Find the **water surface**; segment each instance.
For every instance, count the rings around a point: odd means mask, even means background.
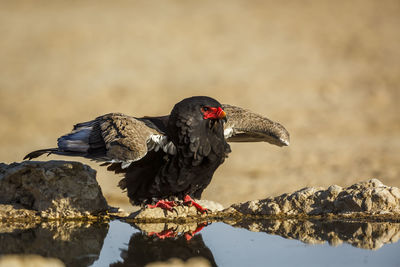
[[[188,241],[184,235],[162,239],[153,236],[149,236],[149,232],[143,233],[134,227],[122,222],[115,221],[110,223],[110,228],[98,261],[94,262],[93,266],[106,266],[111,263],[118,263],[114,266],[126,266],[138,264],[137,266],[155,261],[165,261],[172,257],[178,257],[184,260],[198,256],[205,257],[213,266],[339,266],[400,266],[400,243],[396,241],[400,238],[399,224],[389,224],[392,228],[386,228],[387,224],[372,225],[367,223],[351,223],[337,222],[326,236],[334,236],[339,234],[344,240],[336,240],[335,246],[315,235],[313,240],[308,236],[307,240],[300,241],[292,238],[296,236],[292,231],[293,237],[287,237],[291,232],[285,233],[285,237],[273,234],[268,234],[264,232],[254,232],[241,228],[236,228],[221,222],[208,225]],[[348,237],[349,244],[345,240],[344,233],[346,229],[353,234],[352,238]],[[355,247],[362,245],[366,247],[377,246],[372,249]],[[318,230],[314,224],[311,229]],[[108,238],[113,235],[118,238]],[[305,231],[311,233],[310,228]],[[363,230],[371,233],[362,233]],[[388,231],[382,231],[383,227]],[[304,243],[306,241],[314,244]]]
[[[284,220],[278,221],[269,220],[241,222],[230,225],[221,222],[185,225],[165,224],[130,224],[116,220],[109,223],[84,224],[68,223],[45,223],[29,229],[6,227],[2,224],[0,235],[0,254],[39,254],[46,257],[55,257],[60,259],[68,266],[143,266],[154,261],[165,261],[171,258],[179,258],[185,261],[193,257],[202,257],[208,260],[212,266],[400,266],[400,241],[400,223],[334,222]]]

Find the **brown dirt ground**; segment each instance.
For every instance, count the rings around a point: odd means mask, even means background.
[[[223,102],[251,109],[283,124],[291,133],[291,147],[279,148],[264,143],[244,144],[233,144],[231,157],[217,171],[211,184],[202,196],[226,205],[290,191],[307,186],[348,185],[368,178],[377,177],[386,184],[400,187],[400,48],[400,1],[341,0],[337,1],[171,1],[31,1],[1,1],[0,17],[0,162],[21,161],[25,154],[35,149],[55,146],[57,137],[69,131],[74,124],[108,112],[121,112],[137,116],[168,114],[174,103],[185,97],[196,95],[210,95]],[[127,207],[126,196],[116,187],[119,178],[93,163],[82,160],[98,170],[98,179],[110,204]],[[48,159],[61,159],[51,155]]]

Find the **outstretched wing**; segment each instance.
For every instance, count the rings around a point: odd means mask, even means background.
[[[161,148],[164,152],[172,155],[176,153],[176,148],[166,135],[166,129],[168,122],[169,116],[136,118],[119,113],[111,113],[99,117],[94,120],[77,124],[70,133],[59,138],[57,148],[43,149],[34,151],[25,156],[24,159],[31,159],[47,153],[70,156],[80,156],[100,161],[111,163],[120,163],[123,170],[133,162],[139,160],[145,156],[148,151],[157,151]],[[290,138],[288,131],[280,124],[248,110],[232,105],[225,104],[221,106],[227,114],[227,123],[224,124],[224,134],[228,142],[260,142],[264,141],[279,146],[289,146]]]
[[[114,162],[120,162],[123,168],[133,162],[141,159],[151,150],[157,151],[162,148],[166,153],[174,154],[175,150],[172,142],[169,142],[162,124],[166,117],[142,118],[135,118],[119,113],[111,113],[99,117],[94,120],[82,123],[76,124],[70,133],[59,138],[57,148],[40,150],[32,152],[25,157],[31,159],[45,153],[50,153],[71,156],[82,156],[99,161]]]
[[[288,146],[290,142],[290,136],[288,131],[280,124],[260,115],[239,107],[227,104],[223,104],[222,107],[227,115],[227,122],[224,126],[224,135],[228,142],[262,142],[262,141],[279,146]]]

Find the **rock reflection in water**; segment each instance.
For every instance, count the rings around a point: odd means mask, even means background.
[[[104,239],[108,231],[108,224],[92,224],[73,222],[49,222],[43,223],[38,226],[25,228],[20,225],[14,224],[19,227],[13,228],[13,224],[6,225],[0,222],[0,254],[38,254],[45,257],[50,257],[57,258],[64,262],[66,266],[87,266],[93,263],[98,257],[102,248]]]
[[[299,240],[305,243],[314,244],[319,244],[327,242],[331,245],[337,246],[344,242],[359,248],[375,250],[381,248],[384,244],[397,242],[400,238],[400,223],[384,222],[370,222],[348,221],[321,221],[315,220],[311,221],[291,220],[255,220],[250,221],[242,221],[235,223],[231,223],[232,226],[237,227],[244,228],[254,232],[264,232],[268,234],[278,235],[286,238]]]
[[[132,225],[142,231],[133,234],[130,239],[128,248],[122,250],[121,255],[123,262],[120,261],[109,265],[113,267],[128,266],[143,266],[153,262],[166,261],[173,258],[177,258],[186,261],[195,257],[201,257],[207,259],[211,266],[217,266],[212,253],[210,249],[206,246],[200,233],[195,232],[202,229],[205,225],[204,223],[196,224],[188,224],[182,225],[171,223],[166,224],[162,223],[151,223],[149,224],[138,224]]]

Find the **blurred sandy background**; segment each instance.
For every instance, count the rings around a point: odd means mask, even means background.
[[[388,185],[400,186],[400,1],[245,1],[37,1],[11,1],[1,0],[0,7],[0,162],[21,161],[26,153],[36,149],[54,147],[59,136],[71,130],[73,124],[110,112],[121,112],[138,116],[167,114],[175,103],[185,97],[196,95],[207,95],[217,98],[221,102],[248,108],[283,124],[291,134],[291,147],[279,148],[265,143],[245,144],[233,144],[231,157],[217,171],[211,184],[202,197],[227,205],[233,202],[249,200],[290,191],[306,186],[348,185],[375,176]],[[98,170],[98,179],[110,204],[126,207],[127,197],[116,187],[119,177],[87,160],[82,160]],[[40,160],[67,159],[54,155]]]

